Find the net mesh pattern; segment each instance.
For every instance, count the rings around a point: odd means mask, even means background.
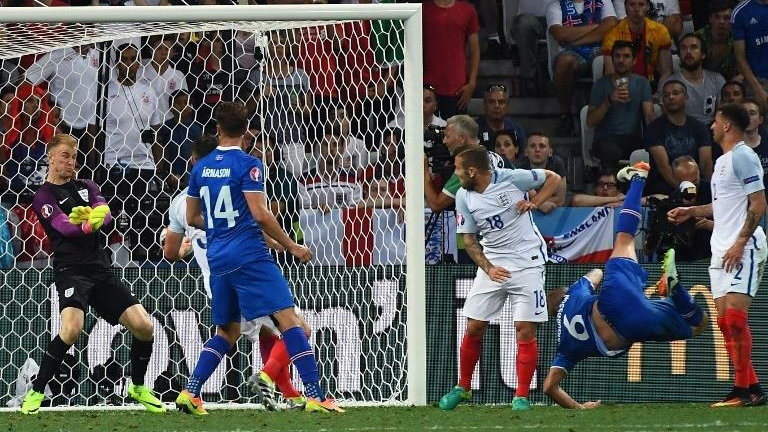
[[[256,22],[59,24],[8,24],[0,27],[0,158],[2,173],[0,180],[0,272],[3,278],[0,356],[0,403],[14,405],[29,385],[49,341],[59,331],[59,300],[51,267],[52,247],[33,204],[33,196],[46,179],[50,165],[44,149],[58,133],[72,134],[78,141],[78,179],[93,179],[108,202],[115,221],[101,230],[115,270],[149,312],[155,327],[154,351],[146,380],[166,401],[172,400],[194,366],[203,343],[212,335],[209,300],[193,253],[174,263],[165,259],[158,239],[177,208],[171,203],[187,184],[192,145],[196,140],[216,134],[215,109],[221,102],[238,101],[247,106],[250,121],[242,149],[263,160],[269,205],[286,233],[313,251],[314,259],[304,266],[283,251],[272,253],[292,286],[296,302],[311,329],[323,383],[333,397],[344,402],[401,402],[406,400],[404,170],[402,64],[403,38],[401,22],[390,21]],[[53,405],[123,404],[129,368],[130,333],[120,326],[111,326],[90,312],[81,336],[50,385]],[[263,364],[258,345],[245,337],[203,388],[205,401],[259,402],[245,382]],[[302,390],[297,373],[293,374],[298,390]],[[182,245],[184,255],[193,244]]]

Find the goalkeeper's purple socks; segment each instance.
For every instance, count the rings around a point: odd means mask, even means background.
[[[642,218],[641,207],[641,203],[642,195],[645,184],[645,178],[636,175],[631,180],[629,189],[625,197],[623,205],[619,215],[616,229],[617,233],[623,232],[635,236]]]
[[[325,392],[319,384],[320,377],[315,357],[304,330],[300,327],[293,327],[283,332],[283,338],[287,350],[292,362],[297,369],[305,387],[305,393],[307,397],[317,399],[321,401],[325,401]]]
[[[216,335],[208,341],[201,352],[199,358],[192,375],[185,388],[196,397],[199,397],[202,385],[208,380],[219,364],[224,358],[231,347],[225,338],[219,335]]]

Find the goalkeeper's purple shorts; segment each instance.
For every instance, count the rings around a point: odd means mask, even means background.
[[[228,273],[216,275],[212,274],[210,280],[212,295],[211,305],[212,313],[212,321],[214,325],[223,325],[233,322],[241,322],[241,317],[248,321],[267,316],[284,309],[294,307],[294,301],[287,282],[278,266],[272,261],[259,261],[246,264]]]
[[[667,341],[686,339],[692,337],[692,328],[676,310],[670,299],[648,299],[644,291],[647,279],[647,272],[636,261],[626,258],[610,258],[606,264],[604,277],[597,302],[599,312],[617,333],[628,342]]]

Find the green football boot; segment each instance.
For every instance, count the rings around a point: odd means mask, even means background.
[[[151,389],[143,385],[135,385],[133,384],[128,387],[128,395],[133,399],[143,405],[149,412],[156,413],[163,413],[167,410],[164,404],[156,397]]]
[[[512,410],[518,411],[519,410],[529,410],[531,409],[531,405],[529,399],[526,397],[517,397],[517,396],[513,398],[511,408],[512,406]]]
[[[445,411],[453,410],[459,403],[471,400],[472,394],[471,390],[466,390],[460,386],[456,386],[448,393],[441,398],[439,402],[439,408]]]
[[[30,389],[25,395],[21,408],[21,412],[25,415],[36,415],[39,413],[39,409],[45,397],[44,393],[37,392],[32,389]]]

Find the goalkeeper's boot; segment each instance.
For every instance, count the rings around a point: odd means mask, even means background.
[[[307,403],[307,398],[301,395],[293,397],[286,397],[287,405],[288,410],[304,410]]]
[[[670,297],[678,286],[679,281],[675,260],[675,253],[674,249],[669,249],[665,254],[662,267],[662,275],[656,286],[660,296],[665,297]]]
[[[734,387],[723,399],[711,405],[711,407],[715,408],[730,407],[745,407],[750,405],[752,401],[750,397],[748,392],[742,390]]]
[[[127,393],[130,397],[144,406],[149,412],[156,413],[163,413],[167,410],[164,404],[155,396],[153,391],[148,387],[144,385],[137,385],[133,384],[128,387]]]
[[[39,409],[45,397],[44,393],[37,392],[31,388],[25,395],[23,402],[21,406],[21,410],[22,414],[27,415],[36,415],[39,413]]]
[[[512,405],[512,410],[518,411],[519,410],[531,410],[531,405],[529,399],[526,397],[519,397],[517,396],[513,398]]]
[[[645,162],[638,162],[633,165],[622,168],[617,174],[617,180],[623,182],[629,182],[635,176],[639,176],[646,179],[650,170],[650,165]]]
[[[334,412],[343,413],[346,411],[340,407],[331,399],[327,398],[323,401],[313,398],[307,398],[304,410],[308,412]]]
[[[202,399],[193,395],[186,389],[179,393],[179,394],[175,401],[177,409],[180,411],[197,416],[207,415],[209,413],[204,408]]]
[[[472,396],[471,390],[466,390],[460,386],[456,386],[448,393],[441,398],[438,405],[440,409],[446,411],[453,410],[459,403],[470,400]]]
[[[262,403],[268,411],[277,411],[281,409],[278,403],[278,395],[276,391],[274,381],[264,371],[260,371],[256,377],[254,382],[256,390],[262,395]]]

